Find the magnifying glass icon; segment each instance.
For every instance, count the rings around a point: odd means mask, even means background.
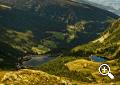
[[[99,69],[99,73],[102,75],[110,77],[112,79],[114,79],[114,76],[111,74],[109,65],[105,64],[101,64],[103,65],[100,65]]]

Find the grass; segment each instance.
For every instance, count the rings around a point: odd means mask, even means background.
[[[73,55],[71,56],[69,56],[59,57],[54,60],[42,65],[38,68],[37,69],[44,71],[50,74],[52,74],[58,76],[66,77],[72,80],[74,80],[78,82],[80,81],[85,82],[88,84],[88,82],[106,85],[112,83],[118,85],[120,84],[120,67],[118,59],[120,51],[119,50],[119,37],[115,37],[118,36],[119,36],[120,27],[119,22],[119,20],[116,20],[116,22],[112,24],[106,32],[108,33],[109,31],[110,35],[103,41],[105,42],[95,42],[97,43],[90,42],[87,44],[82,45],[74,47],[72,50],[70,55]],[[85,56],[89,56],[90,54],[101,55],[113,60],[106,61],[108,62],[102,62],[106,64],[108,64],[111,68],[111,72],[115,77],[114,81],[113,79],[112,81],[108,76],[104,76],[100,75],[98,69],[99,67],[102,63],[100,63],[87,60],[84,58]],[[83,59],[80,59],[73,56],[84,56],[83,57]],[[105,34],[103,32],[103,35],[101,37]]]
[[[116,20],[112,23],[111,24],[107,29],[107,30],[100,34],[102,35],[98,37],[100,38],[97,38],[97,39],[86,44],[80,45],[73,48],[72,51],[73,55],[78,55],[76,56],[80,55],[83,56],[87,56],[91,54],[95,54],[96,55],[98,54],[106,57],[110,59],[114,59],[118,58],[120,54],[120,49],[119,51],[120,45],[120,37],[116,37],[120,35],[120,19]]]
[[[28,69],[23,69],[25,70],[13,71],[8,71],[4,72],[0,71],[0,85],[24,85],[22,84],[29,85],[64,85],[69,83],[70,84],[69,80],[65,79],[66,78],[59,77],[52,75],[49,74],[41,71],[30,70]]]
[[[0,71],[0,83],[1,81],[1,80],[3,77],[5,73],[4,71]]]
[[[120,77],[119,78],[120,74],[118,73],[120,73],[120,69],[116,62],[116,60],[113,60],[105,62],[104,63],[108,64],[111,68],[111,73],[116,77],[114,78],[116,79],[112,80],[107,76],[101,76],[99,73],[98,69],[99,67],[102,63],[95,62],[83,59],[77,59],[77,60],[70,62],[66,63],[67,68],[68,67],[70,71],[74,71],[81,72],[82,71],[87,72],[92,74],[92,75],[95,79],[97,83],[102,82],[104,83],[117,82],[119,81]]]
[[[83,59],[77,59],[77,60],[70,62],[69,62],[65,64],[69,69],[71,72],[71,70],[75,70],[79,72],[79,71],[84,70],[89,71],[90,68],[92,73],[93,72],[96,70],[98,70],[98,68],[95,68],[100,66],[100,63],[98,63],[91,61]]]
[[[109,84],[111,83],[115,83],[116,85],[120,85],[117,83],[120,83],[119,81],[120,77],[119,78],[120,74],[120,68],[117,63],[117,60],[111,60],[106,62],[102,62],[108,64],[111,68],[111,73],[116,77],[114,78],[116,79],[112,80],[107,76],[101,76],[99,73],[98,69],[99,67],[102,63],[90,61],[86,59],[82,58],[71,57],[69,56],[67,57],[59,57],[54,60],[51,61],[40,66],[39,65],[39,69],[38,67],[37,70],[41,70],[46,72],[50,74],[58,76],[63,77],[69,78],[70,80],[77,81],[75,82],[79,85],[80,82],[88,84],[90,81],[92,84],[101,83],[101,84],[104,83],[106,85],[109,83]]]
[[[108,76],[104,77],[100,75],[99,76],[98,68],[101,63],[99,63],[91,61],[84,59],[77,58],[73,57],[60,57],[54,60],[49,62],[49,65],[52,65],[48,67],[48,63],[43,65],[37,70],[26,69],[22,69],[17,71],[0,71],[0,84],[11,85],[24,85],[22,84],[29,85],[27,84],[42,85],[75,85],[108,85],[112,84],[119,85],[120,83],[120,70],[116,63],[116,60],[109,61],[103,63],[107,63],[111,68],[111,73],[115,76],[115,80],[112,80],[107,77]],[[60,65],[56,64],[55,63],[56,60],[60,62],[58,63],[62,62],[63,66],[62,64],[61,67],[56,67]],[[43,69],[47,71],[45,72],[41,71],[40,72],[40,68],[42,71]],[[53,66],[52,63],[54,63],[54,67],[51,66]],[[55,73],[59,73],[62,75],[57,74]],[[67,70],[65,70],[65,69],[66,66]],[[41,67],[44,66],[43,68]],[[64,69],[60,69],[63,68],[64,68]],[[63,72],[65,71],[66,71],[67,72]],[[55,75],[50,75],[53,74]],[[56,72],[55,70],[56,68]],[[51,73],[49,74],[47,73]]]
[[[95,80],[93,76],[92,77],[91,73],[82,71],[79,72],[75,71],[70,71],[68,67],[64,65],[69,62],[77,59],[78,58],[67,56],[69,57],[59,57],[54,60],[51,61],[40,66],[39,65],[39,69],[38,67],[37,70],[41,70],[53,75],[64,77],[66,77],[70,79],[71,80],[81,81],[86,82],[95,82]]]

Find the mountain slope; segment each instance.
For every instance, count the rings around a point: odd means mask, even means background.
[[[12,47],[14,52],[15,49],[25,54],[21,56],[23,56],[34,53],[38,54],[42,54],[47,52],[51,50],[55,54],[65,50],[73,47],[79,44],[82,44],[94,39],[98,36],[97,33],[99,33],[105,30],[104,28],[108,23],[107,21],[112,18],[117,18],[118,16],[112,13],[95,7],[87,4],[85,3],[80,3],[74,2],[70,0],[19,0],[8,0],[6,1],[4,6],[2,2],[2,4],[0,7],[0,34],[2,34],[2,36],[0,36],[0,41],[10,46],[10,47],[12,51]],[[4,48],[2,46],[1,50],[6,50],[5,54],[9,53],[9,50],[8,51]],[[19,55],[14,54],[16,55],[11,55],[13,56],[17,59]],[[10,59],[9,54],[3,57],[7,58],[6,57]],[[2,51],[1,53],[0,55],[2,55]],[[11,52],[10,52],[10,53],[15,54]],[[7,2],[7,7],[6,5]]]
[[[118,0],[98,0],[100,1],[96,0],[82,0],[82,1],[87,3],[93,6],[103,9],[105,9],[118,15],[120,15],[120,5],[119,7],[120,1]],[[80,2],[81,4],[81,0],[74,0],[72,1]]]
[[[28,30],[32,31],[34,38],[37,38],[37,40],[42,42],[43,41],[47,39],[50,39],[50,41],[57,41],[56,44],[59,45],[61,40],[53,38],[54,37],[49,37],[47,36],[52,36],[51,31],[60,32],[64,33],[63,34],[63,35],[67,35],[68,34],[66,29],[67,25],[73,25],[77,23],[78,22],[84,21],[88,22],[85,25],[85,30],[84,30],[90,37],[90,39],[93,39],[93,36],[97,36],[96,34],[104,30],[105,29],[103,29],[106,24],[106,21],[110,18],[117,18],[117,15],[115,15],[107,11],[91,6],[84,3],[79,3],[68,0],[43,0],[45,1],[39,0],[17,0],[13,0],[16,2],[11,4],[13,8],[11,10],[7,10],[1,11],[0,16],[2,16],[0,22],[1,22],[3,27],[6,26],[18,31],[23,31],[21,32],[30,31]],[[85,38],[86,40],[89,39],[84,37],[80,40],[86,42],[82,39]],[[82,32],[83,33],[82,35],[86,36],[87,35]],[[95,31],[90,31],[94,28]],[[80,43],[80,41],[76,42],[74,43]],[[78,32],[78,34],[82,34],[79,32]],[[63,36],[63,37],[67,37],[68,36]],[[74,40],[78,40],[80,39],[76,39]],[[12,0],[8,0],[10,1]],[[43,42],[42,44],[44,44]]]
[[[96,2],[100,4],[106,5],[104,6],[110,6],[117,10],[118,9],[120,8],[119,3],[120,5],[120,1],[118,0],[108,0],[110,1],[104,0],[99,0],[101,1],[94,0],[90,0],[88,1]],[[103,4],[103,3],[104,3],[105,4]]]
[[[100,38],[96,39],[96,40],[89,43],[85,45],[76,47],[72,50],[76,53],[81,53],[79,52],[83,50],[85,51],[87,55],[93,54],[97,54],[103,56],[105,56],[111,59],[115,58],[119,58],[120,50],[120,37],[117,36],[120,36],[120,19],[116,20],[110,25],[106,31],[102,33]]]
[[[64,54],[62,56],[58,57],[55,59],[47,63],[40,65],[38,69],[55,75],[60,76],[68,77],[77,81],[88,82],[90,82],[85,84],[86,85],[92,84],[92,85],[96,84],[101,85],[103,84],[108,85],[112,83],[113,84],[119,85],[120,75],[120,40],[120,19],[116,20],[108,27],[107,27],[106,31],[103,32],[100,37],[95,40],[83,45],[77,46],[76,47],[72,49],[72,53]],[[108,76],[101,76],[98,71],[99,66],[104,63],[105,63],[109,65],[111,69],[111,73],[115,76],[115,79],[111,80]],[[107,57],[108,59],[108,60],[103,62],[93,61],[89,59],[90,54],[103,57]],[[79,84],[81,85],[81,83]]]
[[[107,0],[109,1],[105,0],[98,0],[100,1],[96,0],[87,0],[89,1],[100,4],[106,6],[105,9],[109,10],[110,11],[119,15],[120,15],[120,10],[119,12],[120,8],[120,4],[119,6],[120,2],[119,0]]]

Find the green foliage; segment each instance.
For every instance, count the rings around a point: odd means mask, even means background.
[[[0,40],[7,43],[13,47],[22,51],[29,51],[32,46],[33,45],[34,45],[33,39],[33,35],[31,31],[24,32],[20,32],[6,28],[2,29],[1,27],[0,31],[1,33]]]
[[[78,72],[74,71],[70,71],[65,65],[67,62],[72,61],[76,59],[75,57],[69,57],[71,56],[67,57],[59,57],[54,60],[51,61],[42,65],[41,65],[37,68],[34,69],[38,69],[46,72],[50,74],[56,75],[57,76],[66,77],[74,80],[86,82],[91,82],[95,81],[92,75],[90,74],[92,73],[82,71]],[[89,76],[92,80],[89,80],[87,77]]]
[[[53,34],[51,36],[56,39],[63,41],[65,38],[64,34],[65,35],[63,32],[58,32],[54,31],[52,32],[46,32],[49,34]]]
[[[42,45],[49,48],[57,48],[57,46],[55,42],[51,40],[46,40],[46,39],[42,41]]]
[[[78,37],[77,33],[82,32],[85,28],[85,26],[86,22],[84,21],[80,21],[75,24],[73,25],[68,25],[67,28],[67,34],[66,32],[67,36],[67,42],[69,43],[74,40]]]

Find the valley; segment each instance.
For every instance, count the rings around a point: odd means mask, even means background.
[[[119,85],[120,83],[120,24],[120,17],[117,15],[101,8],[96,7],[81,0],[82,3],[75,2],[71,0],[43,0],[45,1],[39,0],[0,0],[0,85],[24,85],[22,84],[29,85],[87,85]],[[114,75],[116,79],[112,80],[107,76],[101,76],[98,70],[99,66],[104,63],[108,64],[111,68],[111,71]],[[96,58],[100,57],[106,59],[105,61],[95,61],[90,58],[91,54],[97,57]]]

